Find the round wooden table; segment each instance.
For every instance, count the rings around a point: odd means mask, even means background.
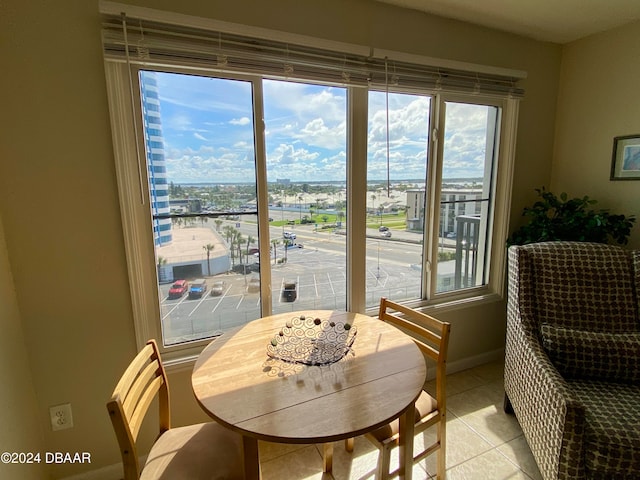
[[[365,315],[340,311],[312,310],[273,315],[256,320],[222,335],[211,342],[197,359],[192,375],[193,390],[198,403],[215,420],[244,436],[245,479],[260,479],[257,441],[305,444],[332,442],[361,435],[400,417],[401,478],[411,478],[413,443],[413,406],[422,389],[426,376],[424,357],[411,338],[393,326]],[[326,366],[308,366],[275,360],[267,356],[267,346],[288,321],[302,315],[341,324],[347,323],[356,327],[357,333],[350,353],[342,360]]]

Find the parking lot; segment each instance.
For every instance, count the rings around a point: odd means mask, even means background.
[[[214,336],[230,328],[241,325],[260,316],[260,295],[251,285],[257,286],[258,273],[251,273],[246,276],[238,273],[226,273],[205,278],[209,289],[201,298],[189,299],[187,294],[177,299],[168,299],[169,284],[160,286],[162,321],[165,342],[172,344]],[[322,236],[316,243],[305,239],[305,248],[293,248],[289,250],[287,263],[272,265],[272,301],[273,313],[310,309],[346,309],[346,273],[344,249],[339,243],[344,241],[344,237],[336,237],[331,244],[337,251],[327,248],[327,241]],[[375,304],[382,295],[419,295],[420,273],[407,264],[374,258],[367,258],[367,294]],[[284,282],[296,284],[296,298],[291,303],[281,296]],[[211,296],[211,288],[215,281],[225,281],[225,287],[220,295]]]

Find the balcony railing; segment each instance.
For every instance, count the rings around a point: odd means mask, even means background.
[[[478,262],[478,242],[480,231],[480,216],[472,215],[461,215],[456,217],[456,253],[455,260],[454,289],[472,287],[476,285]]]

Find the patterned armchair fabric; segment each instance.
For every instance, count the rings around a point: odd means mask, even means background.
[[[544,479],[640,479],[640,299],[640,252],[631,252],[615,246],[576,242],[549,242],[509,248],[509,289],[505,367],[505,392],[521,426]]]

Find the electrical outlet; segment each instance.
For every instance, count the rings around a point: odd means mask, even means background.
[[[71,404],[68,403],[50,407],[50,417],[52,429],[54,431],[71,428],[73,427],[73,420],[72,413]]]

